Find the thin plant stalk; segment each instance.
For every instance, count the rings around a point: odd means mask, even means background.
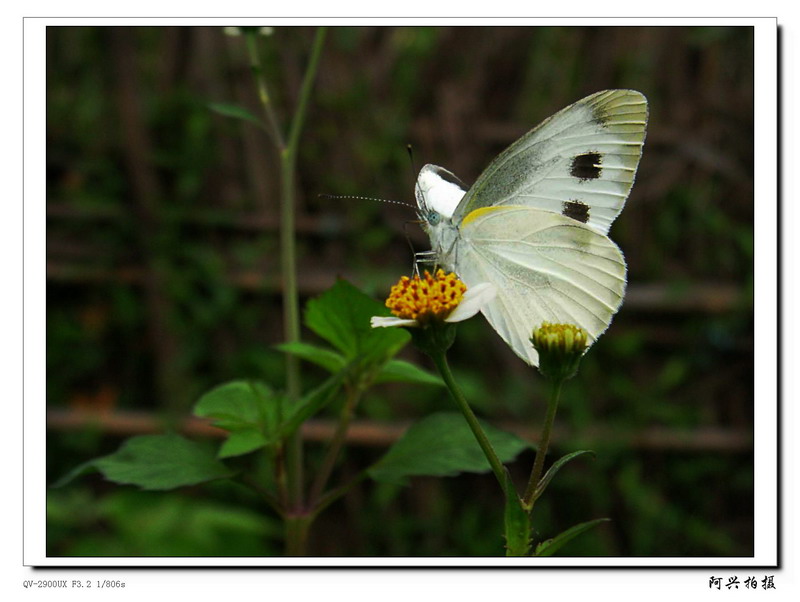
[[[314,481],[309,497],[310,504],[314,507],[322,494],[332,473],[341,450],[344,444],[351,420],[355,409],[361,396],[361,391],[356,387],[348,387],[345,401],[341,413],[339,423],[330,443],[328,450]]]
[[[548,449],[552,428],[560,397],[563,380],[559,379],[550,379],[551,386],[546,415],[539,441],[532,471],[523,498],[523,507],[530,511],[533,505],[533,497],[538,483],[541,478],[543,470],[545,457]]]
[[[295,171],[300,137],[318,67],[326,31],[326,27],[319,27],[316,33],[308,66],[304,77],[297,109],[292,120],[287,146],[281,150],[281,217],[280,224],[281,232],[280,241],[283,284],[284,318],[286,342],[292,343],[300,341],[300,317],[297,284],[295,215]],[[302,434],[299,428],[289,439],[287,448],[289,500],[296,508],[303,508],[303,449]],[[300,381],[299,358],[290,354],[287,358],[287,396],[291,402],[296,402],[300,396]]]
[[[312,518],[316,518],[320,513],[330,505],[345,495],[354,486],[364,480],[369,476],[369,468],[363,470],[346,483],[330,490],[320,497],[312,509],[311,514]]]
[[[268,133],[272,138],[279,151],[283,151],[285,144],[281,130],[271,99],[269,92],[268,85],[264,74],[259,55],[257,45],[257,34],[248,31],[245,35],[245,39],[249,57],[251,71],[255,80],[258,92],[259,100],[264,111],[267,124],[265,128]]]
[[[505,470],[490,442],[456,382],[451,372],[444,352],[439,352],[431,355],[431,356],[457,405],[462,413],[485,455],[503,491],[505,492]]]
[[[300,138],[319,64],[326,28],[321,27],[317,29],[308,66],[305,73],[297,108],[291,121],[288,139],[284,140],[270,96],[259,58],[255,34],[248,33],[246,37],[251,66],[258,90],[259,98],[266,117],[266,128],[277,148],[280,158],[280,233],[281,267],[283,283],[284,334],[287,343],[300,341],[300,317],[297,284],[295,215],[295,177]],[[285,474],[288,511],[286,517],[287,553],[291,555],[304,555],[310,523],[304,507],[303,492],[303,456],[302,433],[298,428],[289,438],[285,449],[286,465]],[[290,403],[295,402],[301,397],[299,358],[288,354],[286,362],[286,392]]]

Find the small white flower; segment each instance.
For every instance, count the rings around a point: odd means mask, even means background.
[[[371,318],[372,328],[385,327],[415,327],[424,326],[436,320],[451,323],[463,321],[473,316],[495,297],[497,293],[496,288],[490,283],[481,283],[468,289],[454,274],[446,274],[441,269],[434,275],[425,272],[422,278],[416,275],[412,278],[404,277],[393,287],[386,304],[395,315],[390,317],[376,316]]]
[[[406,319],[395,317],[373,316],[370,321],[372,328],[387,327],[418,326],[418,322],[413,319]]]
[[[468,289],[459,304],[445,320],[445,322],[459,322],[470,318],[478,313],[482,308],[496,297],[497,293],[496,287],[492,283],[484,282],[476,285]]]

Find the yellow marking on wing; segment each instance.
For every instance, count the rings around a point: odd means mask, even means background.
[[[482,207],[472,211],[464,217],[461,223],[461,227],[467,226],[472,221],[490,212],[512,209],[524,209],[527,207],[523,206],[502,205],[496,206]]]

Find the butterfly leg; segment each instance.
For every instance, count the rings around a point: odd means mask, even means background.
[[[437,254],[433,249],[428,251],[416,252],[413,268],[413,275],[420,276],[420,264],[424,264],[432,266],[435,269],[437,265]]]

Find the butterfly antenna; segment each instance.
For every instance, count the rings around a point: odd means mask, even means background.
[[[410,142],[407,146],[407,150],[409,157],[411,167],[412,171],[412,180],[416,185],[416,175],[418,172],[415,163],[412,144],[411,146]]]
[[[323,193],[318,195],[319,198],[336,199],[347,199],[366,200],[382,202],[404,206],[412,209],[416,211],[416,207],[408,203],[399,201],[355,195],[332,195]]]

